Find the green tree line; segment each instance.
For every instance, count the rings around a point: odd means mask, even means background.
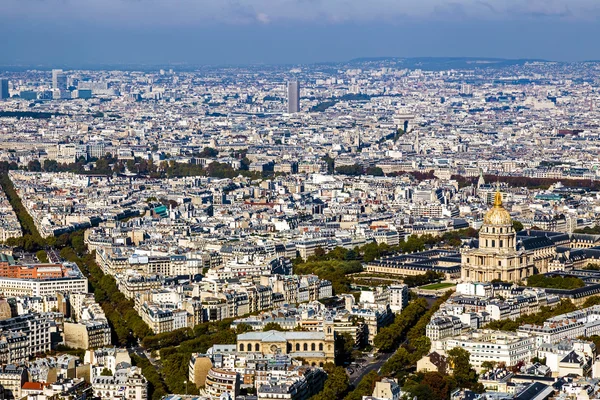
[[[543,288],[564,289],[568,290],[573,289],[580,288],[586,286],[583,280],[577,277],[564,276],[549,276],[542,274],[537,274],[531,276],[527,278],[527,286]]]

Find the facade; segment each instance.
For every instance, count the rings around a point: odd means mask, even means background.
[[[443,315],[441,316],[434,316],[426,326],[426,335],[431,341],[438,340],[458,335],[463,331],[464,327],[460,318],[452,315]]]
[[[516,234],[513,227],[510,215],[502,205],[502,194],[498,191],[495,196],[493,207],[487,212],[484,218],[484,222],[479,234],[479,247],[462,253],[462,259],[461,279],[465,282],[489,282],[493,280],[500,280],[510,282],[519,282],[534,274],[534,264],[532,255],[528,252],[517,248]]]
[[[172,331],[174,322],[173,311],[167,309],[163,309],[159,308],[152,304],[144,303],[140,310],[140,314],[142,318],[154,333],[158,334]]]
[[[0,385],[3,389],[3,393],[2,398],[8,400],[15,399],[19,399],[22,397],[21,393],[21,389],[27,378],[27,371],[23,368],[18,368],[13,365],[7,365],[0,368]]]
[[[49,264],[27,265],[12,265],[5,261],[1,261],[0,264],[0,277],[8,278],[27,279],[40,279],[63,278],[66,269],[60,264]]]
[[[206,377],[205,386],[206,393],[213,399],[218,399],[225,393],[230,394],[231,398],[235,398],[239,394],[240,378],[239,374],[237,372],[216,368],[210,368]]]
[[[29,340],[27,334],[24,332],[2,332],[0,335],[0,364],[16,364],[24,362],[28,360],[30,354],[29,351]]]
[[[408,304],[409,297],[409,293],[408,286],[404,284],[399,284],[397,285],[393,285],[389,287],[389,302],[390,308],[393,312],[398,313],[402,311]]]
[[[376,382],[375,385],[372,396],[375,398],[379,399],[400,400],[401,396],[401,389],[396,379],[385,378],[380,381]]]
[[[456,250],[436,249],[409,254],[405,254],[380,258],[369,263],[365,266],[367,272],[397,276],[406,276],[421,275],[431,271],[438,273],[443,274],[446,279],[455,279],[460,277],[461,273],[461,256]]]
[[[145,400],[148,398],[147,391],[147,383],[146,379],[142,374],[140,369],[136,367],[117,370],[113,376],[95,376],[92,380],[93,395],[103,399],[107,399]]]
[[[591,337],[596,335],[600,335],[600,306],[595,306],[557,316],[546,320],[543,325],[539,325],[525,324],[518,328],[517,332],[522,335],[534,338],[538,346],[545,344],[556,344],[566,339],[574,339],[580,337]]]
[[[3,99],[7,99],[11,96],[9,96],[9,92],[8,79],[0,79],[0,100]]]
[[[6,296],[34,296],[39,297],[53,295],[60,292],[87,293],[88,287],[88,282],[86,277],[64,277],[63,278],[39,279],[0,278],[0,293]]]
[[[311,398],[322,390],[327,376],[323,370],[318,368],[311,368],[296,376],[281,377],[280,383],[267,382],[258,386],[257,391],[257,396],[258,400],[282,399],[299,400],[307,400]]]
[[[61,69],[53,69],[52,72],[52,87],[53,89],[57,89],[62,91],[67,90],[67,77],[63,70]]]
[[[281,332],[277,331],[257,332],[248,332],[237,336],[238,353],[259,353],[265,355],[287,354],[294,358],[303,358],[309,364],[322,366],[329,362],[334,362],[335,354],[334,332],[333,323],[326,323],[323,332]]]
[[[26,335],[28,340],[27,351],[27,355],[30,356],[40,353],[44,353],[51,350],[51,329],[54,324],[50,314],[36,314],[23,315],[0,321],[0,331],[16,333],[22,333]]]
[[[296,81],[289,81],[287,85],[288,95],[288,113],[296,113],[300,111],[300,90],[299,83],[296,79]]]
[[[462,348],[466,350],[470,353],[470,363],[476,369],[481,369],[482,362],[491,361],[498,363],[503,363],[507,366],[513,366],[521,362],[528,362],[533,356],[535,352],[535,339],[527,336],[523,337],[514,333],[485,330],[481,330],[464,335],[449,338],[441,341],[443,352],[447,352],[456,347]]]
[[[86,321],[79,323],[64,323],[64,339],[65,345],[73,348],[84,349],[98,348],[110,345],[111,341],[111,332],[109,324],[106,320],[95,320],[91,321]]]

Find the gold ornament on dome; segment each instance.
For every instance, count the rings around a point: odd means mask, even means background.
[[[484,217],[484,224],[489,225],[512,225],[512,220],[509,213],[503,206],[502,201],[502,195],[498,190],[495,195],[493,207],[488,211]]]

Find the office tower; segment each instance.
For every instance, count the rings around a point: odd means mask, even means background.
[[[5,99],[9,98],[9,94],[8,81],[7,79],[0,79],[0,99]]]
[[[53,69],[52,72],[52,88],[54,89],[58,89],[62,91],[67,90],[68,87],[67,82],[67,77],[65,73],[64,73],[62,69]]]
[[[298,81],[288,81],[288,113],[296,113],[300,111],[300,92],[299,85]]]

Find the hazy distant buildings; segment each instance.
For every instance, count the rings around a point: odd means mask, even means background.
[[[9,94],[8,81],[7,79],[0,79],[0,99],[5,99],[9,98]]]
[[[288,81],[288,113],[296,113],[300,111],[299,104],[300,106],[300,93],[299,84],[297,80],[295,81]]]
[[[68,87],[67,82],[67,76],[62,69],[53,69],[52,72],[52,87],[53,89],[57,89],[62,91],[66,91]]]

